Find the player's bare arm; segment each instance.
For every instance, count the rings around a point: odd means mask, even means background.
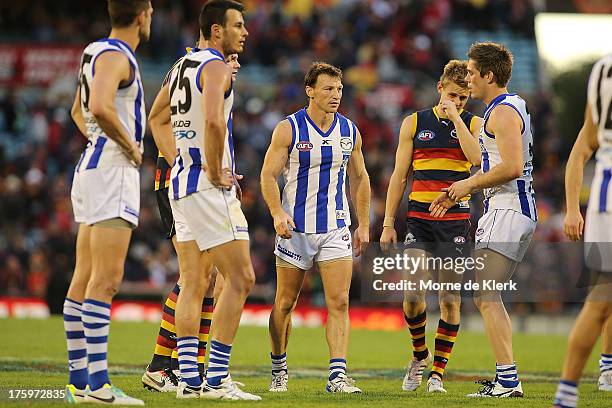
[[[79,130],[85,138],[88,138],[86,124],[82,113],[81,106],[80,84],[79,84],[71,110],[71,116],[74,122]]]
[[[260,176],[261,192],[273,218],[276,232],[279,236],[286,239],[291,238],[291,231],[288,226],[295,228],[294,220],[286,213],[282,207],[280,197],[280,191],[277,182],[277,180],[288,159],[288,150],[292,140],[291,131],[291,125],[288,120],[282,120],[276,127],[273,132],[270,145],[266,153]]]
[[[469,129],[465,124],[457,110],[455,103],[448,100],[446,100],[441,102],[442,107],[449,118],[453,123],[457,132],[459,143],[463,152],[472,165],[479,166],[481,161],[481,154],[478,142],[478,133],[482,124],[482,118],[475,116],[473,118]]]
[[[205,129],[206,141],[204,149],[207,166],[206,171],[208,177],[212,184],[218,187],[230,188],[233,184],[232,178],[227,172],[223,170],[221,165],[225,142],[226,126],[224,118],[224,95],[229,88],[231,83],[231,71],[224,61],[214,60],[204,66],[200,80],[203,94],[202,101],[202,107],[205,120]],[[211,77],[211,81],[206,79]]]
[[[454,183],[432,202],[430,208],[431,216],[440,217],[458,201],[475,191],[500,185],[521,176],[524,167],[522,142],[521,138],[522,122],[520,117],[512,107],[504,105],[498,105],[492,112],[487,124],[489,132],[495,135],[502,163],[493,167],[487,173],[479,172],[465,180],[459,181]]]
[[[149,124],[156,146],[171,167],[177,154],[175,141],[173,135],[171,123],[170,98],[168,82],[164,84],[157,95],[154,102],[149,115]]]
[[[142,163],[142,155],[139,147],[136,143],[131,141],[129,136],[126,130],[120,121],[115,105],[116,92],[121,85],[129,82],[132,75],[130,64],[128,58],[120,52],[109,51],[102,54],[96,60],[94,69],[97,74],[93,78],[89,101],[89,110],[95,118],[97,123],[107,136],[121,147],[127,156],[138,166]]]
[[[357,130],[355,144],[348,163],[347,173],[349,177],[351,196],[356,212],[359,224],[354,233],[354,250],[355,256],[360,256],[363,245],[369,242],[370,212],[370,201],[371,193],[369,176],[366,169],[362,148],[362,138],[359,130]]]
[[[380,239],[380,243],[384,250],[388,249],[389,243],[397,243],[397,234],[394,227],[395,215],[399,206],[407,185],[409,171],[412,165],[414,131],[416,114],[412,114],[404,119],[400,128],[398,148],[396,152],[395,165],[393,172],[390,179],[386,198],[385,211],[382,234]]]
[[[573,146],[566,166],[565,181],[566,203],[566,213],[564,221],[564,232],[569,239],[575,241],[580,240],[583,232],[584,225],[584,221],[580,211],[579,199],[579,195],[582,184],[585,164],[599,147],[597,136],[597,127],[593,121],[592,117],[590,104],[587,103],[583,125]]]

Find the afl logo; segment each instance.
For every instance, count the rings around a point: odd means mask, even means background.
[[[425,131],[421,131],[417,136],[417,139],[421,141],[429,141],[435,138],[435,134],[433,131],[427,130],[423,130]]]
[[[309,151],[313,148],[313,144],[307,141],[301,141],[303,142],[299,142],[296,144],[296,148],[300,151],[305,152],[305,151]]]
[[[454,236],[453,242],[456,244],[464,244],[466,241],[464,237],[462,236],[456,236],[455,238]]]

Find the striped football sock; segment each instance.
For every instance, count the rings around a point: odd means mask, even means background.
[[[149,372],[162,370],[171,366],[171,357],[173,349],[176,348],[175,308],[178,295],[181,287],[177,284],[169,294],[164,304],[162,317],[153,357],[149,366]]]
[[[201,313],[201,317],[199,333],[198,357],[197,360],[199,370],[202,375],[205,371],[205,363],[207,347],[212,319],[214,298],[210,297],[211,298],[204,298]]]
[[[110,319],[110,309],[111,305],[94,299],[85,299],[82,308],[82,318],[87,345],[88,365],[88,382],[91,392],[100,388],[105,384],[109,383],[107,358],[109,327]]]
[[[282,371],[288,372],[287,363],[286,352],[280,355],[274,355],[270,353],[272,364],[272,374],[276,374],[281,372]]]
[[[565,381],[561,380],[558,385],[557,390],[555,395],[555,399],[553,404],[561,408],[576,408],[578,401],[578,392],[577,383],[569,381]]]
[[[229,363],[231,352],[231,345],[226,345],[217,341],[211,341],[211,346],[209,358],[209,363],[207,373],[207,384],[212,387],[218,387],[220,384],[223,378],[227,377],[229,373]]]
[[[411,318],[405,315],[404,316],[406,322],[407,322],[412,339],[414,357],[418,360],[426,359],[429,353],[426,343],[425,335],[426,321],[427,323],[426,309],[420,314]]]
[[[179,370],[178,352],[178,348],[174,348],[172,351],[171,358],[171,362],[170,366],[171,370],[176,371],[174,370]]]
[[[342,374],[346,376],[346,359],[338,358],[331,358],[329,364],[329,376],[328,378],[330,382]]]
[[[179,337],[177,341],[178,356],[181,378],[182,381],[193,387],[200,387],[202,384],[202,380],[199,373],[197,364],[198,348],[198,338],[194,336]]]
[[[79,389],[84,390],[88,382],[87,359],[87,350],[86,341],[82,319],[82,304],[65,297],[63,308],[64,329],[66,334],[69,366],[69,383]]]
[[[433,367],[428,377],[430,377],[435,374],[442,378],[456,339],[457,333],[459,329],[459,324],[455,325],[450,324],[440,319],[439,322],[435,337],[435,346]]]
[[[519,380],[517,369],[515,364],[507,365],[496,365],[496,376],[497,382],[506,388],[512,388],[518,386]]]
[[[599,363],[600,370],[600,374],[607,372],[612,370],[612,354],[606,354],[602,353],[601,356]]]

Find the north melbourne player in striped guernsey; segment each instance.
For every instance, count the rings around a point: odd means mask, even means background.
[[[473,97],[487,103],[479,139],[481,150],[481,171],[466,179],[454,183],[436,198],[430,208],[432,216],[440,217],[472,192],[484,189],[484,215],[479,219],[476,235],[476,247],[475,258],[484,260],[484,268],[476,271],[476,282],[489,280],[503,283],[509,281],[528,248],[536,227],[537,215],[532,175],[533,167],[533,139],[529,112],[525,102],[518,94],[508,93],[507,87],[512,73],[513,57],[509,50],[501,44],[486,42],[473,44],[468,53],[467,80]],[[474,296],[474,300],[482,315],[486,333],[492,348],[496,362],[496,375],[493,381],[481,380],[482,388],[468,397],[523,397],[523,392],[513,355],[511,322],[503,303],[500,290],[479,290]]]
[[[353,244],[356,256],[360,254],[363,245],[369,241],[370,184],[361,149],[362,144],[361,135],[353,122],[337,112],[342,95],[342,71],[326,63],[317,62],[312,64],[305,76],[305,90],[309,100],[308,107],[290,115],[278,124],[273,133],[261,173],[262,193],[272,215],[277,236],[275,249],[277,276],[277,291],[269,322],[272,351],[272,377],[270,392],[287,391],[288,375],[286,352],[291,322],[291,313],[296,304],[306,272],[316,263],[322,279],[328,313],[326,331],[330,357],[329,373],[326,392],[356,393],[361,391],[346,374],[346,359],[349,329],[348,298],[353,268]],[[354,204],[359,224],[351,242],[349,205],[346,194],[346,175],[350,178],[351,197]],[[286,182],[281,198],[277,180],[282,171]]]
[[[77,238],[75,270],[64,305],[64,322],[68,346],[70,378],[66,391],[66,399],[72,403],[83,402],[129,405],[144,405],[143,401],[130,397],[111,384],[108,374],[107,357],[111,302],[119,287],[124,273],[124,264],[132,231],[138,224],[140,201],[139,167],[142,161],[143,140],[146,123],[143,89],[138,64],[134,52],[138,45],[149,38],[152,8],[149,0],[109,0],[108,7],[112,28],[109,37],[92,43],[85,48],[79,73],[79,85],[72,110],[72,116],[79,129],[88,139],[88,143],[76,166],[71,194],[75,220],[79,225]]]

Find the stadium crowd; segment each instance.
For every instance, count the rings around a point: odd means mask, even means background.
[[[275,270],[273,252],[274,228],[259,191],[259,170],[275,123],[306,104],[302,83],[303,73],[312,60],[324,60],[343,68],[345,89],[341,111],[357,123],[364,138],[365,159],[372,185],[371,241],[380,238],[387,184],[392,171],[398,131],[402,118],[410,112],[436,104],[435,82],[447,60],[463,56],[451,54],[446,37],[449,27],[460,26],[468,29],[509,30],[533,39],[533,7],[530,1],[421,1],[293,0],[281,1],[252,0],[247,2],[247,27],[250,32],[236,87],[234,130],[238,173],[244,174],[242,205],[250,227],[252,257],[257,280],[252,300],[271,301],[274,295]],[[73,94],[51,96],[45,89],[34,90],[3,86],[0,93],[0,295],[41,297],[53,303],[63,299],[74,264],[75,225],[70,204],[70,188],[73,169],[86,141],[73,124],[69,113]],[[51,11],[43,1],[10,3],[0,7],[2,18],[0,41],[13,41],[26,38],[28,42],[84,44],[107,33],[104,2],[71,2],[59,0]],[[534,242],[562,241],[563,167],[569,151],[556,130],[550,100],[544,89],[536,89],[524,95],[530,107],[536,141],[535,186],[538,201],[539,223]],[[148,133],[141,175],[142,194],[140,224],[133,236],[124,279],[158,291],[177,280],[177,261],[169,242],[165,240],[152,190],[157,151]],[[197,31],[196,12],[201,4],[201,0],[155,0],[151,41],[138,50],[139,58],[169,66],[185,47],[194,43]],[[310,274],[303,291],[303,300],[315,304],[324,302],[317,274]],[[145,83],[149,107],[163,76],[161,72],[157,83]],[[474,218],[482,211],[477,197],[474,197]],[[473,112],[481,114],[484,106],[472,102]],[[399,237],[404,235],[404,223],[396,222]],[[359,301],[358,284],[352,301]]]

